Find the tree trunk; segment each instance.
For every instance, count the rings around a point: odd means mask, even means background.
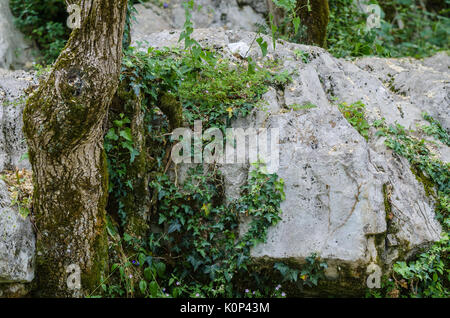
[[[74,29],[66,46],[58,58],[49,76],[29,98],[24,113],[24,130],[27,140],[35,187],[33,208],[37,229],[36,295],[46,297],[67,297],[82,296],[94,290],[99,284],[107,265],[107,240],[105,228],[106,222],[105,208],[108,189],[106,160],[103,145],[103,124],[106,118],[108,107],[117,88],[122,56],[122,42],[127,5],[127,0],[71,0],[65,2],[79,4],[81,8],[81,28]],[[77,284],[77,268],[80,269],[81,285]]]
[[[326,46],[327,25],[329,20],[329,9],[328,0],[309,0],[310,5],[311,7],[311,11],[308,11],[307,4],[308,0],[298,0],[297,3],[296,14],[301,18],[301,24],[306,25],[307,29],[306,44],[315,45],[322,47]]]
[[[327,26],[329,21],[329,7],[328,0],[309,0],[311,11],[308,10],[308,0],[297,0],[295,9],[297,16],[299,16],[301,20],[301,25],[306,26],[306,36],[301,38],[302,43],[310,45],[316,45],[322,47],[326,47]],[[275,5],[272,0],[267,0],[269,13],[273,15],[275,24],[280,27],[283,17],[286,13]]]

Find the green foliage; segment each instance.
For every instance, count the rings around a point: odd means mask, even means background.
[[[405,56],[421,57],[431,55],[437,51],[449,49],[450,18],[448,9],[437,12],[423,8],[420,0],[395,0],[371,1],[371,3],[379,4],[382,10],[381,23],[381,28],[375,28],[370,31],[366,30],[368,15],[360,12],[353,0],[329,0],[330,12],[330,22],[328,26],[328,49],[335,57],[361,56],[370,55],[400,57]],[[450,4],[450,0],[445,0],[446,4]]]
[[[66,20],[68,16],[64,0],[10,0],[10,7],[12,12],[15,17],[14,21],[19,30],[23,32],[29,39],[35,41],[43,56],[45,63],[52,63],[57,57],[62,48],[64,47],[71,30],[66,27]]]
[[[156,164],[152,166],[153,179],[150,185],[153,191],[158,212],[155,226],[163,230],[151,233],[149,239],[133,245],[141,270],[134,274],[139,280],[129,280],[126,269],[130,267],[129,262],[122,262],[118,268],[123,268],[118,282],[105,285],[104,290],[111,296],[132,295],[136,290],[146,297],[205,297],[243,295],[250,297],[265,295],[281,295],[279,288],[256,290],[250,294],[240,289],[238,276],[245,275],[251,261],[249,255],[251,247],[265,240],[268,228],[279,220],[280,204],[284,197],[282,180],[278,180],[277,176],[265,174],[259,164],[250,173],[250,180],[242,187],[243,194],[241,198],[227,205],[222,201],[223,187],[220,173],[213,167],[208,168],[199,166],[189,171],[189,177],[182,185],[165,174],[165,149],[170,142],[167,125],[155,125],[156,118],[161,116],[157,109],[160,95],[167,92],[181,102],[185,122],[192,127],[195,120],[202,120],[205,129],[211,127],[227,128],[232,118],[245,116],[258,104],[269,85],[285,85],[289,79],[289,73],[277,74],[268,69],[258,68],[251,72],[240,64],[236,64],[217,56],[210,50],[202,48],[195,40],[191,39],[192,29],[188,20],[179,41],[185,41],[185,49],[140,50],[132,47],[126,50],[120,80],[129,83],[129,91],[141,99],[147,129],[152,145],[162,145],[154,154]],[[118,202],[129,190],[127,176],[127,159],[132,160],[133,144],[128,120],[125,116],[116,121],[105,137],[105,147],[110,165],[110,183]],[[238,228],[241,216],[251,217],[247,232],[239,237]],[[166,266],[166,275],[157,274],[157,267]],[[190,3],[186,3],[186,14],[189,19]],[[120,215],[123,223],[127,215]]]
[[[401,125],[389,126],[390,127],[382,126],[378,134],[386,137],[385,144],[399,154],[407,158],[413,168],[420,170],[423,174],[433,182],[437,190],[438,197],[448,197],[450,194],[450,163],[445,163],[436,158],[432,154],[430,150],[427,146],[427,142],[423,139],[419,139],[411,136]],[[448,217],[449,210],[436,211],[443,214],[441,217]]]
[[[170,49],[156,50],[150,47],[146,53],[131,47],[124,57],[122,79],[126,77],[131,80],[131,86],[135,92],[147,96],[147,105],[155,105],[158,97],[163,92],[169,92],[178,98],[183,105],[183,117],[191,125],[197,120],[203,120],[208,128],[212,126],[223,127],[233,118],[247,115],[259,102],[262,95],[266,92],[269,85],[283,85],[289,81],[290,73],[276,73],[266,69],[261,69],[250,74],[242,65],[234,65],[229,61],[218,57],[208,50],[202,50],[201,56],[196,55],[197,51],[193,52],[188,50]],[[199,60],[207,60],[207,63],[199,63]]]
[[[425,132],[425,133],[431,136],[440,141],[448,146],[450,146],[450,137],[448,133],[442,128],[441,124],[428,114],[424,113],[423,115],[424,119],[431,123],[429,124],[431,125],[419,127]]]
[[[275,263],[273,267],[280,272],[283,277],[283,281],[297,282],[299,277],[301,280],[303,285],[309,287],[317,286],[319,281],[325,278],[324,270],[328,267],[327,263],[320,261],[317,254],[313,253],[312,255],[306,258],[306,264],[299,270],[293,269],[283,263]]]
[[[338,105],[339,109],[350,124],[368,141],[369,134],[368,136],[370,124],[367,121],[365,114],[365,105],[360,101],[358,101],[349,105],[345,102]]]
[[[133,191],[133,186],[127,175],[127,168],[131,162],[132,164],[139,153],[135,148],[132,134],[130,126],[130,119],[121,113],[118,119],[113,122],[114,126],[110,128],[105,137],[104,146],[107,158],[109,181],[109,194],[117,198],[118,204],[118,213],[122,225],[125,225],[126,219],[125,206],[121,199],[121,198],[126,196],[129,191]]]
[[[369,32],[366,31],[367,19],[367,15],[360,12],[353,0],[329,0],[330,14],[330,20],[328,26],[328,49],[330,53],[337,57],[359,56],[368,55],[385,55],[386,53],[383,47],[383,42],[377,36],[375,28]]]
[[[418,259],[409,263],[405,262],[399,262],[394,265],[394,272],[404,279],[409,284],[398,284],[401,293],[411,297],[437,297],[446,298],[450,296],[449,283],[449,277],[450,273],[449,266],[449,262],[450,242],[448,233],[445,233],[440,241],[436,243],[427,251],[419,255]]]
[[[398,154],[408,159],[412,167],[418,171],[423,179],[425,190],[429,181],[436,190],[437,195],[432,191],[426,191],[435,197],[437,201],[435,210],[437,219],[441,222],[444,232],[441,240],[437,242],[429,249],[420,254],[417,260],[409,262],[402,261],[395,264],[393,278],[389,281],[385,281],[386,295],[390,297],[446,297],[450,295],[449,287],[450,275],[448,254],[450,250],[449,238],[450,212],[450,164],[441,161],[435,157],[427,146],[427,141],[414,137],[400,125],[391,126],[387,127],[383,120],[376,122],[374,126],[380,129],[377,134],[386,137],[385,144]],[[449,136],[442,129],[439,123],[431,117],[424,113],[424,118],[432,124],[424,129],[447,145],[450,141]],[[395,275],[399,275],[402,279],[397,279]]]
[[[190,170],[188,179],[179,187],[165,175],[158,176],[151,184],[158,195],[159,226],[167,230],[161,233],[152,233],[149,243],[150,255],[161,257],[172,271],[170,272],[192,290],[201,291],[202,295],[210,297],[225,296],[230,297],[236,295],[234,286],[239,285],[238,275],[246,275],[250,261],[250,249],[257,244],[265,241],[268,228],[279,221],[280,203],[284,199],[283,182],[274,174],[266,174],[258,163],[251,172],[249,182],[242,187],[243,196],[227,205],[220,202],[221,186],[220,173],[214,170],[205,172],[201,166]],[[250,217],[246,234],[238,235],[238,225],[241,217]]]

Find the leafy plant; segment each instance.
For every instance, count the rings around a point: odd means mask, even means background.
[[[274,73],[278,65],[269,65],[274,70],[259,68],[251,73],[243,66],[218,57],[209,48],[203,48],[191,38],[192,30],[189,17],[193,1],[185,4],[188,18],[180,40],[185,42],[185,49],[149,49],[145,51],[130,47],[125,52],[121,77],[121,81],[128,83],[129,90],[141,99],[147,131],[152,144],[162,145],[153,152],[155,164],[151,166],[153,178],[150,184],[154,194],[154,202],[158,211],[155,227],[160,227],[161,231],[154,231],[147,240],[136,242],[124,232],[122,241],[136,253],[135,260],[139,265],[138,273],[132,274],[134,279],[128,279],[127,270],[134,267],[124,260],[115,269],[119,278],[114,282],[106,283],[103,289],[109,296],[139,293],[146,297],[194,297],[236,295],[240,292],[238,275],[244,275],[250,260],[249,254],[252,246],[264,240],[268,228],[279,220],[279,205],[284,196],[282,182],[276,175],[266,175],[258,164],[250,173],[250,179],[242,189],[243,194],[240,199],[226,206],[222,199],[223,186],[220,174],[216,167],[197,167],[190,170],[188,179],[180,185],[165,173],[165,149],[170,142],[167,125],[154,125],[155,119],[161,117],[156,108],[159,104],[158,97],[163,93],[169,93],[182,103],[184,121],[191,127],[195,120],[202,120],[206,128],[213,127],[224,129],[229,126],[231,119],[245,116],[260,103],[261,97],[267,90],[268,85],[282,85],[289,80],[289,74]],[[134,148],[129,128],[130,120],[125,116],[120,116],[105,137],[105,146],[108,156],[110,175],[110,188],[118,203],[131,190],[127,174],[127,163],[131,161]],[[239,237],[238,226],[242,215],[252,217],[247,234]],[[272,290],[252,291],[251,296],[281,294],[274,286]],[[165,275],[159,275],[157,267],[165,266]],[[126,213],[119,212],[122,223],[126,220]]]
[[[342,103],[338,105],[339,109],[350,124],[368,141],[369,134],[368,136],[370,126],[366,118],[365,113],[365,106],[360,100],[352,104]]]
[[[388,0],[371,1],[370,3],[379,5],[381,9],[381,27],[367,31],[367,14],[361,11],[353,0],[329,0],[330,12],[330,22],[328,26],[328,49],[335,57],[355,57],[369,55],[400,57],[405,56],[422,57],[432,55],[437,51],[449,49],[449,29],[450,22],[448,6],[450,0],[445,0],[447,9],[435,11],[422,5],[422,0],[404,0],[400,1]]]
[[[127,191],[133,191],[132,181],[127,178],[127,171],[128,163],[133,163],[139,152],[135,149],[134,142],[130,126],[130,119],[126,117],[121,113],[118,120],[114,120],[114,127],[110,128],[105,137],[104,145],[107,158],[109,178],[109,191],[111,195],[117,198],[118,204],[118,213],[123,226],[126,222],[126,214],[124,210],[124,204],[120,198],[126,196]]]
[[[189,177],[180,189],[165,175],[159,176],[152,184],[158,194],[159,203],[159,225],[168,230],[160,234],[152,235],[150,246],[151,254],[161,256],[172,270],[172,274],[184,281],[188,281],[191,288],[202,290],[203,295],[214,297],[220,295],[229,297],[233,296],[233,286],[239,282],[233,279],[246,272],[250,259],[250,249],[258,243],[265,241],[268,227],[278,222],[280,210],[279,206],[284,197],[282,180],[277,180],[277,176],[264,173],[258,164],[250,173],[249,183],[242,187],[243,194],[240,198],[227,206],[218,202],[220,192],[219,171],[202,171],[202,167],[198,167],[190,171]],[[240,217],[251,217],[248,227],[248,231],[242,235],[237,232]]]
[[[448,146],[450,146],[450,137],[448,133],[442,128],[441,124],[428,114],[424,113],[423,115],[424,119],[431,123],[429,124],[431,125],[419,127],[425,132],[425,133],[435,138]]]
[[[435,243],[421,254],[416,260],[408,262],[403,261],[397,262],[394,266],[394,273],[390,281],[385,281],[386,294],[390,297],[446,297],[450,295],[449,287],[450,275],[448,254],[450,247],[449,243],[450,207],[450,164],[442,162],[433,155],[425,140],[414,137],[401,125],[386,126],[385,121],[378,121],[375,126],[380,129],[377,134],[386,137],[385,144],[398,154],[408,159],[413,169],[418,172],[418,176],[421,180],[428,195],[433,196],[437,202],[435,210],[437,219],[441,221],[444,231],[441,240]],[[425,114],[424,117],[433,125],[423,130],[430,132],[446,144],[450,142],[448,135],[442,131],[438,122]],[[396,275],[400,275],[401,279],[397,279]]]
[[[396,285],[402,292],[414,297],[450,297],[449,282],[449,274],[450,276],[449,262],[450,242],[448,233],[444,233],[442,239],[436,243],[427,251],[419,255],[418,259],[409,263],[405,262],[397,262],[393,267],[395,274],[398,274],[405,282],[401,282],[396,281]]]
[[[284,281],[297,282],[300,277],[303,285],[309,287],[317,286],[319,281],[322,279],[325,279],[324,271],[328,266],[326,262],[320,261],[317,254],[313,252],[313,254],[306,258],[306,264],[299,270],[293,269],[283,263],[275,263],[273,267],[280,272],[283,277]]]
[[[66,5],[64,0],[10,0],[10,7],[12,12],[15,17],[14,21],[19,30],[23,32],[30,40],[35,41],[43,56],[44,62],[50,64],[56,59],[60,51],[64,47],[71,30],[66,27],[66,20],[68,16],[66,9]]]

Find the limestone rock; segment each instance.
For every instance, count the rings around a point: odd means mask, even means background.
[[[15,27],[13,21],[13,17],[9,8],[9,0],[0,0],[0,68],[10,69],[8,68],[18,69],[23,68],[26,63],[32,60],[31,55],[31,44],[25,41],[24,37]]]
[[[10,194],[4,181],[0,179],[0,272],[0,283],[18,283],[31,282],[34,277],[35,238],[33,229],[29,218],[25,219],[18,213],[17,208],[11,206]]]
[[[30,84],[37,84],[33,74],[23,71],[9,71],[0,69],[0,160],[0,171],[7,169],[24,168],[31,169],[30,165],[28,161],[24,156],[27,152],[25,138],[22,131],[23,124],[22,119],[22,113],[25,106],[25,95],[24,91]]]
[[[385,273],[399,257],[405,259],[440,238],[441,227],[434,214],[434,201],[426,195],[423,185],[416,179],[407,160],[396,155],[384,145],[383,139],[371,134],[368,142],[349,124],[339,111],[335,101],[351,103],[361,100],[366,105],[369,122],[385,117],[388,124],[399,123],[410,129],[416,129],[418,125],[427,124],[421,113],[425,110],[445,125],[448,118],[448,70],[443,67],[449,57],[441,54],[423,61],[366,58],[352,62],[334,58],[323,49],[278,41],[275,52],[270,44],[267,58],[280,59],[284,69],[292,72],[292,82],[282,90],[273,88],[264,96],[268,106],[265,111],[258,110],[244,119],[235,120],[234,127],[279,128],[280,134],[279,168],[277,173],[285,182],[286,199],[282,204],[282,221],[269,230],[267,243],[256,246],[252,251],[252,257],[261,261],[294,260],[300,264],[313,253],[317,253],[330,265],[326,273],[330,281],[321,292],[346,295],[362,294],[367,286],[368,274],[376,268]],[[197,29],[193,35],[198,42],[221,50],[229,59],[240,59],[234,55],[236,47],[251,46],[255,33],[205,29]],[[249,169],[247,164],[221,166],[224,176],[226,198],[231,199],[239,196],[239,187],[246,182]],[[179,31],[164,31],[158,34],[147,35],[144,39],[153,47],[178,46]],[[388,71],[402,87],[401,95],[389,88]],[[440,145],[439,154],[444,161],[448,161],[448,146]],[[248,54],[254,58],[261,57],[260,49],[253,44]],[[316,107],[294,111],[291,106],[309,104]],[[388,219],[385,202],[387,198],[391,208],[392,218]],[[301,50],[309,57],[307,62],[296,55]],[[434,89],[440,90],[440,94],[427,92]],[[428,78],[434,84],[425,84]],[[245,221],[240,230],[245,231]]]
[[[266,25],[264,16],[267,12],[267,5],[266,0],[239,0],[221,1],[199,0],[195,2],[196,8],[192,13],[192,21],[195,28],[217,28],[221,27],[228,29],[252,31],[256,31],[259,25]],[[137,11],[136,20],[132,27],[132,38],[140,38],[145,34],[156,33],[163,30],[178,29],[182,29],[185,22],[185,10],[183,6],[183,0],[167,1],[167,7],[163,7],[150,3],[146,3],[142,5],[136,5]]]
[[[168,29],[172,29],[172,23],[170,19],[167,15],[165,9],[159,7],[151,3],[146,3],[145,6],[141,4],[134,5],[138,13],[136,16],[136,20],[132,28],[132,38],[140,38],[146,34],[157,32]]]
[[[426,112],[440,122],[444,128],[450,131],[450,57],[446,52],[441,52],[429,58],[418,60],[410,58],[396,59],[364,58],[357,61],[356,65],[377,77],[389,90],[394,99],[398,100],[397,104],[403,111],[403,119],[408,116],[414,106],[420,111]]]

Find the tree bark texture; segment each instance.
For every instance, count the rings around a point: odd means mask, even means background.
[[[328,0],[309,0],[311,11],[308,10],[308,0],[297,0],[296,9],[295,9],[297,16],[299,16],[301,20],[301,25],[306,26],[306,37],[302,40],[304,44],[320,46],[321,47],[326,47],[327,26],[329,21],[329,7]],[[274,24],[280,27],[284,16],[286,12],[274,4],[272,0],[267,0],[269,13],[272,14]]]
[[[70,0],[65,3],[81,5],[81,27],[73,30],[68,42],[55,63],[50,73],[29,98],[24,113],[24,132],[27,140],[35,187],[33,208],[37,229],[37,249],[35,294],[42,297],[76,297],[86,295],[98,286],[107,266],[106,209],[108,188],[106,160],[103,147],[104,123],[107,115],[108,107],[117,88],[122,56],[122,42],[127,5],[127,0]],[[80,268],[81,288],[76,285],[76,270],[69,272],[70,264]]]
[[[306,25],[307,29],[306,44],[312,45],[316,45],[321,47],[325,47],[326,43],[327,27],[329,19],[329,7],[328,0],[309,0],[310,5],[311,7],[311,11],[308,11],[307,4],[308,0],[298,0],[297,3],[296,14],[301,18],[301,24]]]

